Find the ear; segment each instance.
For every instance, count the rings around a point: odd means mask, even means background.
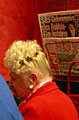
[[[33,82],[37,82],[38,80],[38,78],[36,74],[35,73],[31,73],[29,76],[32,81]]]

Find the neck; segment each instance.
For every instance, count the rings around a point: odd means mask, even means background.
[[[50,82],[52,81],[52,77],[51,76],[49,77],[44,77],[44,79],[39,80],[42,81],[38,83],[34,88],[35,89],[33,90],[38,89],[44,85],[45,83]],[[45,80],[45,78],[46,78],[46,79]]]
[[[44,78],[40,79],[38,84],[39,84],[46,81],[50,80],[51,82],[53,79],[53,77],[51,76],[44,76]]]
[[[44,80],[41,82],[35,87],[34,88],[33,90],[29,95],[27,99],[28,100],[35,92],[45,84],[48,82],[51,82],[52,80],[52,76],[51,78]]]

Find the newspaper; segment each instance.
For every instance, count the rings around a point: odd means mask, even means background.
[[[52,73],[56,75],[67,75],[68,73],[69,68],[71,63],[75,61],[79,61],[79,10],[70,10],[68,11],[63,11],[53,12],[38,14],[38,16],[40,28],[42,39],[44,51],[50,63],[52,69]],[[79,72],[79,67],[77,64],[73,67],[72,74],[73,75],[77,75]]]
[[[56,74],[59,75],[68,75],[69,68],[71,63],[75,61],[79,61],[79,37],[75,37],[71,38],[45,38],[44,41],[45,41],[44,44],[44,51],[50,63],[52,70],[53,74],[56,75]],[[79,75],[79,65],[77,64],[76,63],[72,69],[72,75]]]
[[[39,23],[41,32],[42,38],[57,37],[64,37],[62,38],[69,37],[79,37],[79,10],[69,10],[71,11],[66,11],[52,12],[40,14],[38,14]]]

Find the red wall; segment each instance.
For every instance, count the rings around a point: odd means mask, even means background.
[[[42,43],[40,31],[39,27],[38,18],[38,13],[40,13],[49,12],[50,10],[50,8],[52,8],[51,10],[54,11],[64,10],[64,8],[62,4],[60,8],[60,6],[59,2],[57,7],[55,3],[54,6],[54,7],[55,8],[51,7],[48,6],[51,1],[52,3],[52,0],[23,0],[0,0],[0,74],[7,80],[11,79],[10,78],[8,74],[8,70],[4,65],[4,60],[5,52],[9,47],[14,40],[23,39],[25,40],[30,39],[37,39],[38,42],[41,46],[42,48]],[[79,4],[78,0],[72,0],[71,4],[70,2],[69,4],[69,0],[66,0],[66,4],[65,8],[68,9],[78,9]],[[59,1],[57,0],[53,0],[54,1]]]
[[[4,0],[0,0],[0,72],[6,80],[8,79],[8,75],[7,72],[8,74],[7,70],[4,65],[4,59],[3,61],[5,54],[5,52],[14,40],[21,39],[25,39],[27,38],[25,29],[23,23],[24,25],[23,20],[24,22],[23,16],[21,10],[23,8],[19,7],[22,6],[17,2],[19,1],[9,0],[11,1],[7,0],[8,1]]]

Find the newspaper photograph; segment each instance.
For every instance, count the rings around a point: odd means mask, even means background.
[[[45,38],[44,41],[44,51],[48,59],[49,60],[53,75],[67,75],[68,73],[69,68],[71,63],[75,61],[79,61],[79,37],[75,37],[71,38]],[[76,66],[75,64],[72,70],[72,75],[76,76],[77,75],[78,77],[79,73],[79,65],[76,64]]]

